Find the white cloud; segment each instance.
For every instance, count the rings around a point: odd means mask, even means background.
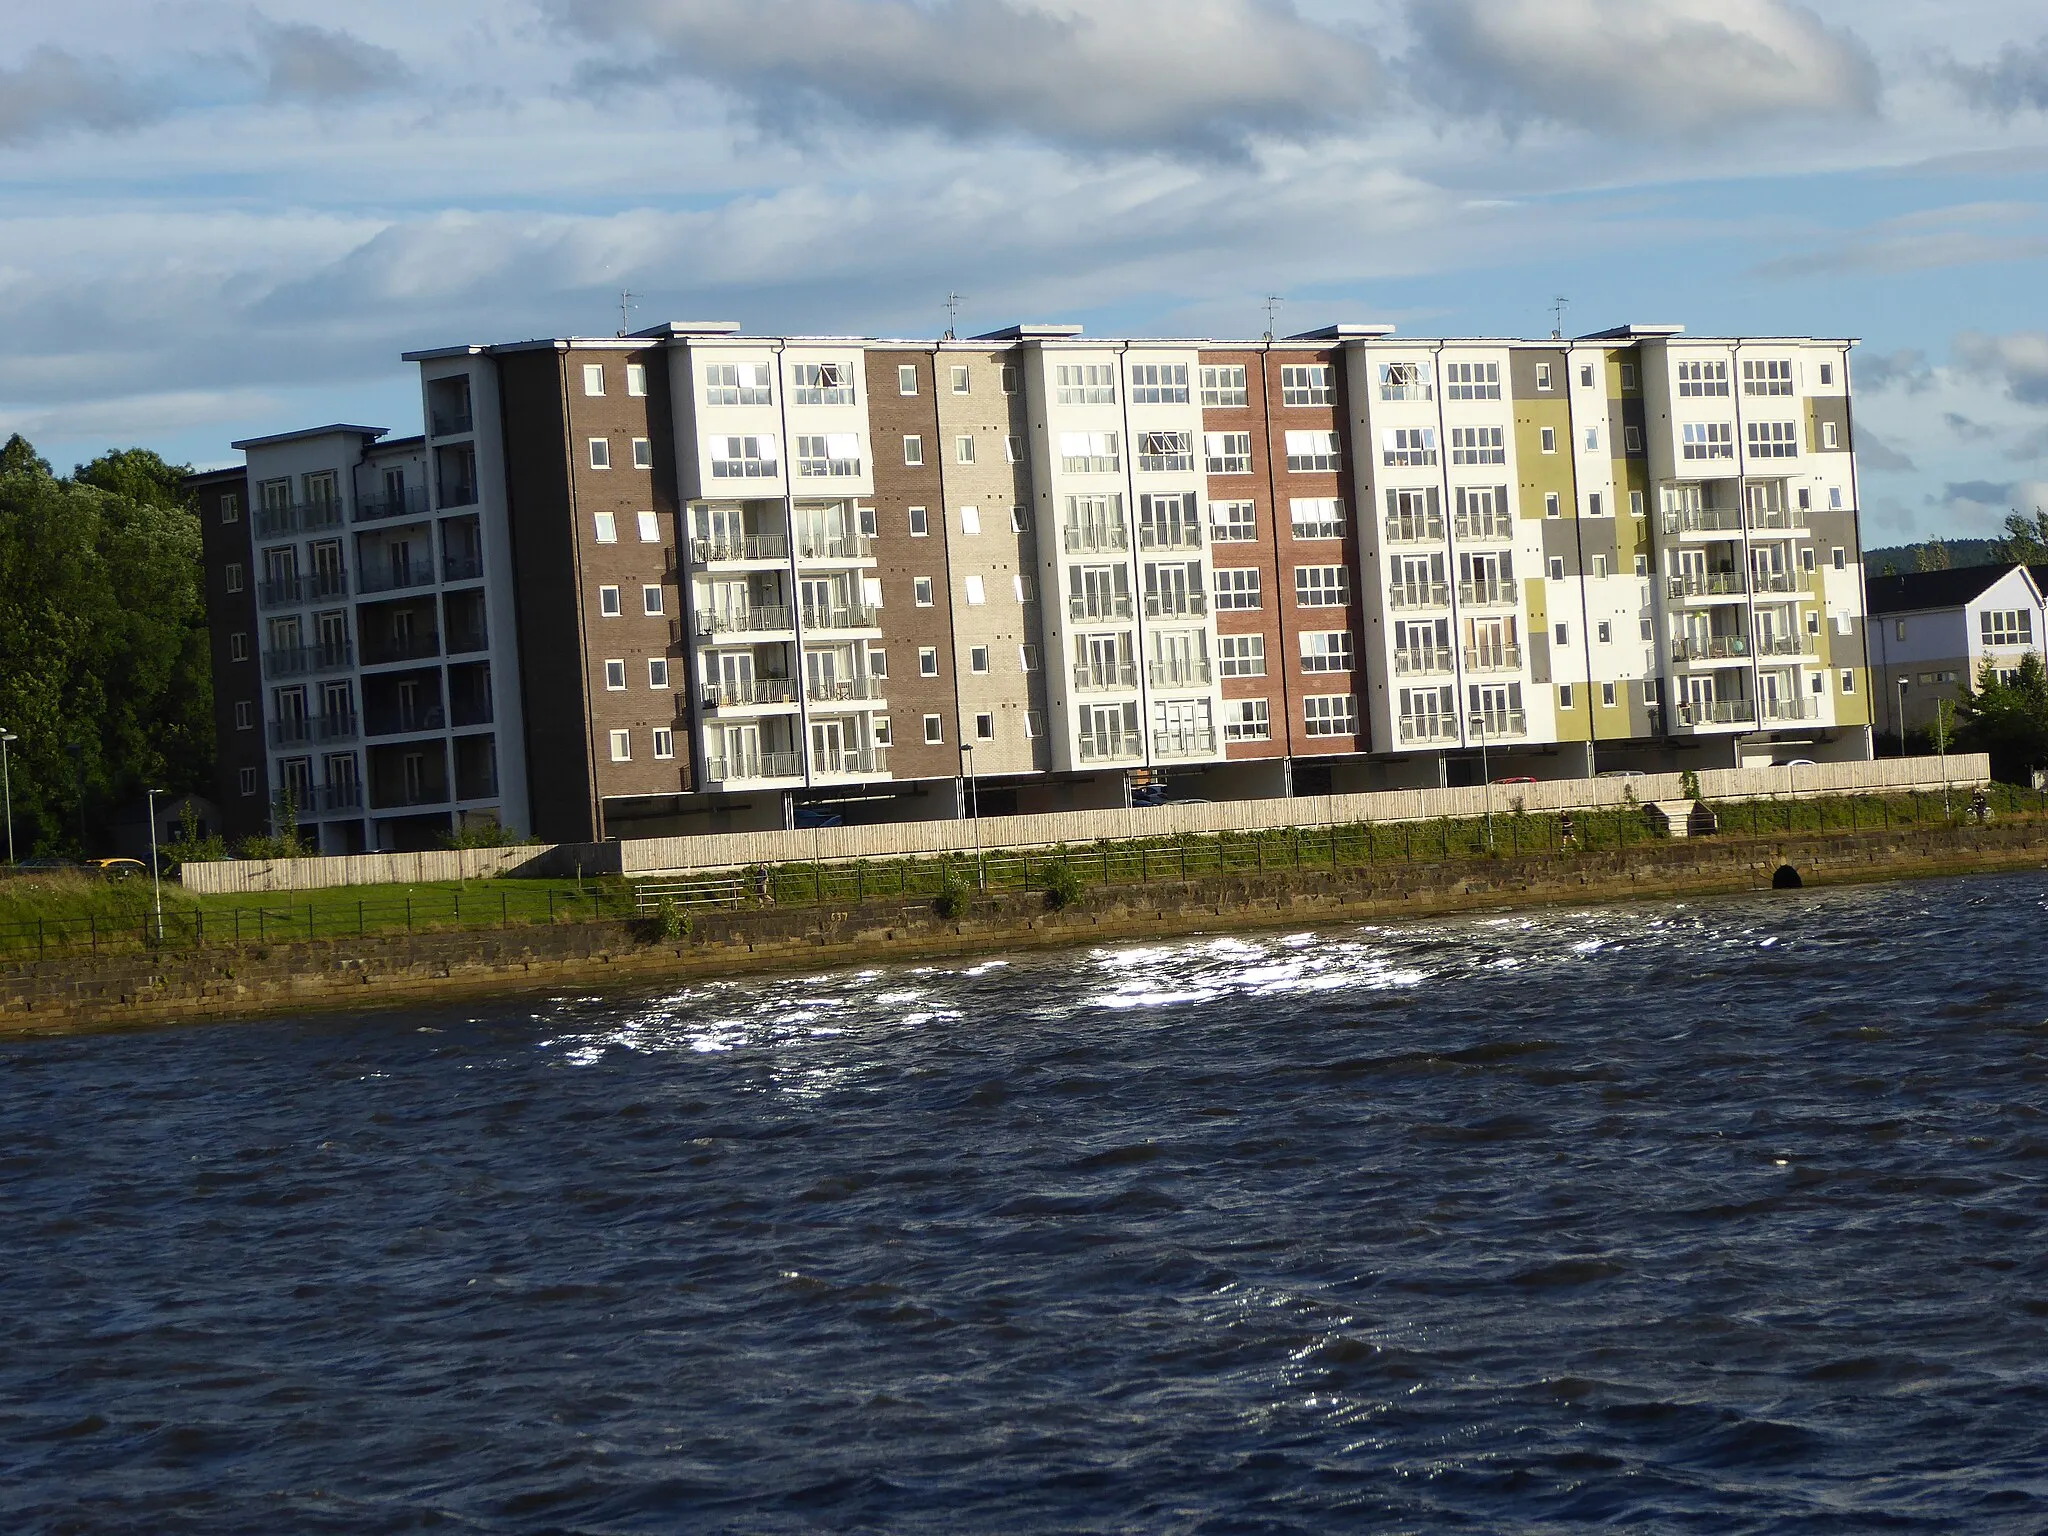
[[[1973,330],[1957,334],[1951,346],[1957,366],[1967,373],[1998,383],[2009,399],[2029,406],[2048,405],[2048,331],[2022,331],[1996,336]]]
[[[362,41],[348,33],[301,22],[283,23],[259,21],[257,32],[258,51],[270,101],[332,102],[390,90],[406,84],[411,74],[395,51]]]
[[[133,127],[155,115],[160,107],[153,94],[131,81],[106,60],[86,60],[60,48],[45,45],[32,51],[18,69],[0,68],[0,145],[27,142],[70,130],[107,130]]]
[[[1989,64],[1971,65],[1945,60],[1943,72],[1973,106],[2006,119],[2023,110],[2048,111],[2048,37],[2027,45],[2007,42]]]

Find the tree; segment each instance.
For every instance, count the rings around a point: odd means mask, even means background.
[[[1952,745],[1955,750],[1989,753],[1994,777],[2004,782],[2028,784],[2034,769],[2048,767],[2048,672],[2037,653],[2023,657],[2016,671],[2003,678],[1987,661],[1973,688],[1965,688],[1956,704],[1956,724]]]
[[[46,478],[52,475],[51,464],[38,456],[25,438],[16,432],[0,449],[0,475],[23,473],[39,474]]]
[[[2004,522],[2005,537],[1994,545],[1994,557],[2001,563],[2037,564],[2048,563],[2048,513],[2037,507],[2032,518],[2014,509]]]
[[[1916,551],[1916,566],[1919,571],[1925,572],[1947,570],[1952,567],[1952,556],[1945,542],[1937,538]]]

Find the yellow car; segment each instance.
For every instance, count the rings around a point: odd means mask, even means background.
[[[122,857],[87,860],[87,867],[95,870],[108,880],[118,881],[138,876],[148,876],[149,866],[140,860]]]

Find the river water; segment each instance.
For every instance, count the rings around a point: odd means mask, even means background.
[[[2038,1531],[2048,1525],[2048,997],[2042,970],[2047,877],[2024,876],[1224,938],[693,986],[675,993],[192,1028],[0,1046],[0,1522],[6,1532],[1315,1532],[1339,1530]]]

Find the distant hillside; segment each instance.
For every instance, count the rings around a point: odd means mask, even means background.
[[[1931,542],[1866,550],[1864,564],[1869,575],[1883,575],[1889,565],[1900,575],[1920,570],[1918,556],[1931,547]],[[1952,568],[1997,563],[1996,541],[1985,539],[1957,539],[1942,541]]]

